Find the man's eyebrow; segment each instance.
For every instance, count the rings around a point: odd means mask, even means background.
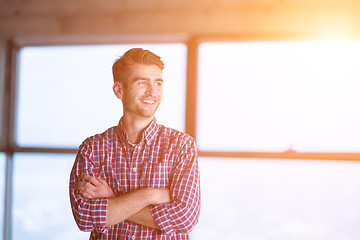
[[[144,77],[136,77],[134,78],[133,78],[132,82],[135,82],[140,80],[144,80],[148,81],[151,79]]]
[[[133,82],[141,80],[150,81],[151,79],[150,78],[142,77],[136,77],[138,78],[134,78],[133,81]],[[154,80],[157,81],[163,82],[163,79],[162,78],[158,78]]]

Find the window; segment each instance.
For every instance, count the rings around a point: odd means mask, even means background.
[[[69,198],[69,191],[68,186],[70,173],[75,156],[74,154],[37,154],[19,153],[14,156],[14,173],[13,214],[12,235],[14,240],[31,239],[68,239],[70,235],[72,239],[87,239],[90,234],[79,231],[73,218]]]
[[[197,122],[197,137],[199,149],[206,151],[281,152],[288,150],[293,150],[301,152],[360,152],[360,129],[357,125],[360,121],[360,114],[358,106],[360,99],[358,92],[360,88],[360,71],[357,65],[360,60],[360,41],[336,42],[312,41],[294,41],[290,42],[232,42],[202,43],[199,47],[198,117]]]
[[[360,238],[357,229],[360,213],[359,173],[360,161],[339,161],[315,160],[307,155],[308,161],[283,158],[281,159],[272,158],[274,153],[281,155],[289,150],[295,154],[302,153],[315,153],[336,156],[340,160],[348,153],[357,153],[355,160],[359,160],[360,147],[359,108],[360,97],[358,93],[360,72],[357,66],[360,54],[360,41],[336,42],[314,41],[252,41],[244,42],[203,42],[198,47],[198,70],[196,135],[200,155],[199,160],[201,173],[202,209],[200,221],[192,234],[192,239],[354,239]],[[266,158],[255,158],[261,154]]]
[[[201,175],[202,207],[200,222],[191,234],[191,239],[343,239],[348,240],[360,238],[357,232],[360,213],[359,175],[360,161],[332,161],[250,158],[222,158],[215,151],[231,152],[283,152],[289,150],[300,152],[360,153],[360,135],[358,105],[360,98],[358,93],[360,72],[356,64],[360,55],[360,42],[319,42],[313,41],[251,42],[210,42],[200,44],[198,48],[191,46],[187,57],[187,46],[183,44],[92,45],[72,46],[43,46],[21,47],[18,57],[18,78],[16,84],[15,153],[10,149],[13,167],[12,229],[12,239],[63,239],[70,235],[74,239],[88,239],[89,233],[82,233],[77,228],[71,212],[68,194],[68,182],[76,148],[88,136],[105,131],[109,127],[117,124],[122,112],[121,102],[113,96],[111,68],[113,61],[131,47],[141,47],[152,50],[161,56],[165,63],[164,78],[164,99],[156,115],[160,123],[184,131],[185,127],[186,75],[186,58],[195,62],[193,50],[198,50],[198,72],[197,113],[196,130]],[[5,154],[0,153],[0,171],[5,172]],[[4,176],[0,181],[0,201],[4,201]]]
[[[150,50],[159,55],[165,63],[165,68],[163,72],[164,90],[163,100],[156,114],[159,123],[184,131],[185,123],[186,57],[187,49],[185,44],[174,43],[168,44],[107,45],[79,46],[54,46],[24,47],[20,49],[18,60],[18,73],[16,99],[16,129],[15,140],[19,151],[13,154],[13,196],[12,227],[11,231],[12,239],[67,239],[69,235],[74,239],[88,239],[90,233],[83,233],[77,227],[71,212],[68,188],[70,172],[75,158],[75,154],[63,154],[70,149],[73,153],[86,137],[105,131],[109,127],[117,125],[122,113],[122,104],[114,95],[112,89],[113,82],[112,71],[112,65],[115,60],[129,49],[133,47],[142,47]],[[4,160],[0,159],[0,172],[3,168]],[[0,184],[0,190],[3,185],[2,178]],[[30,147],[32,153],[26,153]],[[41,152],[56,152],[50,154]]]
[[[360,198],[360,161],[293,160],[230,158],[207,158],[201,157],[199,160],[201,172],[202,210],[200,220],[192,235],[192,239],[197,240],[205,239],[209,240],[226,239],[325,239],[331,240],[342,239],[350,240],[359,238],[358,224],[360,220],[360,208],[359,204]]]
[[[112,91],[113,79],[111,70],[113,62],[130,48],[136,46],[128,45],[98,45],[91,46],[25,47],[21,49],[20,54],[18,93],[17,137],[17,141],[20,146],[40,147],[69,147],[76,148],[88,136],[105,131],[109,127],[117,124],[122,114],[122,102],[116,98]],[[164,94],[162,103],[159,108],[157,116],[160,123],[180,130],[184,130],[186,71],[186,47],[182,44],[157,44],[141,46],[145,49],[149,49],[161,56],[166,65],[163,73],[164,83]]]

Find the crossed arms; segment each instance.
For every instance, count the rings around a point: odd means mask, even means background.
[[[108,203],[105,226],[107,227],[112,226],[126,220],[128,220],[137,224],[156,229],[160,229],[159,228],[151,214],[149,206],[159,204],[170,202],[170,198],[169,189],[165,188],[145,188],[130,192],[120,196],[116,196],[105,180],[87,175],[80,176],[84,181],[75,182],[74,186],[74,190],[78,192],[83,197],[87,199],[102,198],[108,198]]]
[[[79,150],[70,178],[70,197],[74,218],[81,231],[89,231],[104,232],[107,227],[122,224],[125,220],[148,227],[161,230],[162,234],[183,233],[187,233],[192,230],[198,220],[200,212],[200,184],[196,149],[194,141],[187,141],[180,152],[178,152],[176,162],[173,167],[169,184],[166,188],[142,188],[127,192],[122,191],[117,193],[121,187],[116,179],[107,178],[107,174],[114,174],[111,172],[105,172],[102,170],[103,162],[94,159],[94,152],[99,152],[96,145],[90,141],[86,141],[82,145]],[[101,176],[105,181],[95,176]],[[113,171],[109,169],[105,171]]]

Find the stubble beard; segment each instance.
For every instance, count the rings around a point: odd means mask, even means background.
[[[141,103],[139,103],[132,107],[127,107],[126,110],[127,112],[132,113],[135,115],[146,118],[149,118],[154,116],[160,104],[160,103],[157,99],[155,106],[143,106],[143,104]]]
[[[147,108],[143,108],[139,106],[137,107],[135,112],[139,115],[143,117],[147,117],[148,118],[154,116],[159,106],[159,103],[157,103],[156,106]]]

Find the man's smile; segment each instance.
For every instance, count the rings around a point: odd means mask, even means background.
[[[152,99],[143,99],[141,100],[143,103],[150,104],[155,104],[156,102],[156,100]]]

